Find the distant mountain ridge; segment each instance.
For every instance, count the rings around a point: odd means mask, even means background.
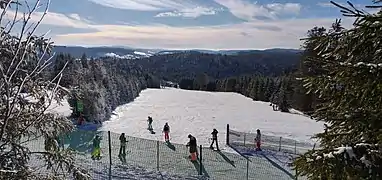
[[[169,54],[187,52],[198,52],[208,54],[216,54],[231,55],[253,53],[267,53],[284,52],[297,53],[302,52],[302,50],[294,49],[284,49],[278,48],[262,50],[216,50],[218,51],[210,50],[197,49],[189,50],[174,50],[152,49],[142,49],[134,48],[119,46],[114,46],[92,47],[70,46],[54,46],[53,51],[57,53],[67,53],[71,54],[74,58],[79,58],[85,53],[89,57],[97,58],[100,57],[113,57],[123,59],[134,59],[145,58],[157,55]]]

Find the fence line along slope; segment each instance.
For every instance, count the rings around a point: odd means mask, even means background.
[[[261,179],[268,180],[291,179],[290,176],[269,162],[260,157],[253,157],[251,161],[247,165],[247,160],[240,155],[223,152],[219,152],[204,148],[198,153],[202,155],[202,165],[199,161],[195,163],[191,162],[188,158],[189,153],[188,148],[181,144],[167,144],[162,142],[127,136],[127,156],[119,156],[119,150],[120,146],[119,139],[120,134],[111,133],[111,156],[112,164],[111,175],[112,179],[214,179],[246,179],[247,175],[249,179]],[[62,136],[63,148],[67,149],[69,148],[78,151],[74,159],[90,172],[93,179],[107,179],[109,176],[109,151],[108,132],[87,131],[77,130],[68,135]],[[91,153],[93,146],[92,141],[96,135],[101,136],[101,160],[91,160]],[[43,148],[44,144],[42,140],[37,140],[29,145],[31,149],[38,150]],[[34,162],[38,163],[37,158]]]

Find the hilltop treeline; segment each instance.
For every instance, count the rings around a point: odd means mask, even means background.
[[[153,56],[152,57],[136,60],[137,64],[143,67],[144,70],[153,74],[162,79],[176,82],[180,82],[184,78],[195,79],[199,74],[206,73],[211,78],[216,79],[220,79],[235,76],[255,74],[270,76],[278,76],[290,72],[295,71],[301,57],[301,54],[294,51],[275,51],[277,52],[259,51],[241,53],[234,55],[209,54],[192,51],[186,52]]]
[[[289,108],[293,107],[306,112],[310,112],[314,105],[304,94],[302,87],[296,80],[296,74],[299,70],[299,65],[301,62],[302,54],[295,51],[257,51],[241,53],[233,55],[208,54],[192,51],[172,54],[160,55],[137,60],[137,64],[141,65],[144,71],[151,73],[161,79],[179,83],[179,87],[183,89],[194,90],[217,91],[237,92],[242,94],[255,100],[262,101],[271,102],[277,105],[276,110],[287,112]]]

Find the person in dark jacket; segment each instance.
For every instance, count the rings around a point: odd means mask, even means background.
[[[189,156],[191,156],[191,160],[196,160],[197,155],[198,157],[197,150],[197,142],[195,137],[190,134],[188,136],[189,140],[190,139],[186,146],[190,147],[189,148],[189,151],[191,155]]]
[[[165,137],[165,141],[168,142],[169,142],[169,136],[170,128],[167,122],[166,122],[163,129],[164,135]]]
[[[154,129],[152,128],[152,124],[153,120],[152,117],[148,116],[148,121],[147,119],[148,123],[148,129],[150,130]]]
[[[128,141],[127,140],[125,136],[125,133],[122,133],[119,138],[120,142],[120,145],[119,156],[123,155],[124,157],[126,154],[126,146]]]
[[[212,134],[212,142],[210,146],[210,149],[214,149],[213,146],[213,145],[216,141],[216,145],[217,151],[221,151],[219,149],[217,137],[218,131],[215,129],[214,128],[211,134]]]

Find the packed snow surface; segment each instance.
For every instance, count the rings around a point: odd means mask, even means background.
[[[170,138],[173,143],[185,144],[188,140],[187,135],[192,133],[197,139],[199,144],[209,146],[212,129],[215,128],[219,130],[219,142],[221,149],[232,152],[232,150],[224,147],[226,132],[226,124],[230,124],[231,129],[238,131],[250,132],[254,133],[257,128],[261,129],[263,134],[295,139],[299,141],[305,141],[312,142],[310,138],[312,134],[322,131],[322,124],[316,122],[296,111],[289,113],[283,113],[273,110],[269,103],[254,101],[239,94],[235,93],[190,91],[172,88],[164,89],[147,89],[142,91],[139,96],[132,102],[118,107],[109,121],[103,123],[100,131],[105,131],[109,130],[113,132],[120,133],[124,132],[129,136],[157,140],[163,140],[162,128],[167,121],[170,126]],[[163,175],[167,179],[182,179],[184,177],[151,171],[143,167],[125,166],[113,165],[113,179],[129,177],[131,179],[163,179]],[[102,169],[108,162],[107,158],[98,164],[89,159],[90,153],[89,152],[85,155],[79,155],[78,159],[84,167],[89,168],[96,179],[103,179],[107,177],[107,169]],[[66,115],[70,115],[70,108],[66,99],[61,104],[53,103],[49,109],[52,111]],[[153,116],[153,127],[156,134],[150,134],[147,128],[147,116]],[[253,165],[258,165],[264,168],[270,169],[275,167],[263,165],[269,161],[261,160],[257,157],[250,158],[257,158]],[[128,157],[135,159],[128,162],[139,162],[139,154],[143,152],[136,150]],[[266,171],[262,172],[261,168],[256,174],[273,172],[274,170]],[[114,138],[112,143],[118,144],[118,139]],[[283,159],[277,158],[280,161],[287,161],[286,155]],[[144,148],[146,154],[151,148]],[[85,143],[90,143],[93,136],[90,136],[90,139]],[[216,161],[207,160],[206,163],[211,163]],[[276,158],[267,157],[276,162]],[[196,178],[186,177],[185,179],[198,179]],[[142,161],[150,162],[150,158]],[[166,147],[161,150],[169,150]],[[164,171],[169,170],[164,167]],[[137,144],[132,146],[139,147]],[[89,147],[86,151],[90,151]]]
[[[285,138],[291,138],[303,142],[315,142],[309,138],[314,134],[323,130],[323,124],[317,122],[299,114],[288,113],[284,113],[277,111],[273,111],[272,107],[266,102],[255,101],[242,95],[236,93],[193,91],[171,88],[164,89],[147,89],[142,91],[139,96],[133,102],[117,107],[111,119],[103,124],[102,131],[108,130],[118,133],[125,133],[130,136],[163,141],[163,135],[162,130],[165,123],[168,122],[170,127],[170,140],[174,143],[179,143],[184,144],[188,142],[187,134],[193,134],[197,139],[199,144],[205,146],[209,145],[212,131],[214,127],[219,131],[218,138],[220,146],[225,145],[226,131],[226,125],[230,123],[230,128],[234,130],[239,131],[255,133],[257,128],[261,130],[262,134],[278,136]],[[149,115],[153,118],[153,127],[156,134],[152,134],[147,130],[148,124],[147,119]]]

